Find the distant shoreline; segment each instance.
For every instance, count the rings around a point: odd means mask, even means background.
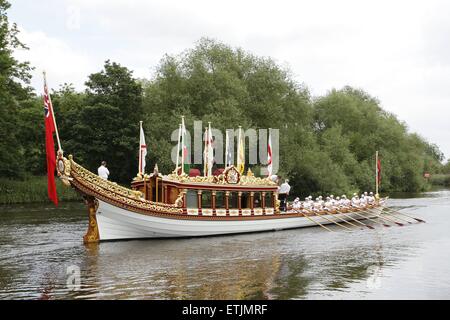
[[[434,174],[433,176],[432,174],[429,181],[432,185],[437,186],[441,186],[450,187],[450,174]]]
[[[35,203],[51,203],[48,198],[47,189],[47,176],[30,176],[23,180],[0,179],[0,205]],[[56,182],[58,197],[59,202],[78,201],[82,199],[72,188],[64,186],[60,180],[56,178]]]
[[[47,176],[30,176],[23,180],[0,179],[0,206],[18,204],[50,204],[47,193]],[[56,179],[58,196],[59,202],[71,202],[80,201],[83,199],[71,188],[67,187],[58,179]],[[440,187],[450,187],[450,174],[434,174],[429,179],[431,186]]]

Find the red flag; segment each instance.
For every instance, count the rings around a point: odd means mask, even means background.
[[[50,200],[56,205],[58,204],[58,200],[56,190],[55,176],[56,160],[53,135],[55,131],[53,116],[53,108],[49,97],[47,85],[45,83],[44,88],[44,118],[45,122],[46,150],[47,167],[48,183],[48,195]]]
[[[268,149],[268,168],[268,176],[270,177],[272,174],[272,150],[271,135],[269,130],[269,134]]]
[[[381,182],[381,162],[379,158],[378,157],[377,164],[377,176],[378,184],[382,183]]]

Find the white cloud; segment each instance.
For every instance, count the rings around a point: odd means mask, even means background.
[[[73,83],[76,87],[81,88],[88,74],[98,69],[98,65],[92,59],[83,49],[75,48],[64,41],[64,40],[52,37],[41,31],[28,31],[21,27],[20,34],[20,38],[31,50],[19,50],[15,52],[15,57],[21,61],[29,61],[35,69],[32,73],[33,77],[32,82],[33,87],[36,88],[37,92],[41,92],[43,87],[42,72],[46,71],[49,84],[50,87],[57,88],[57,85],[65,83]]]

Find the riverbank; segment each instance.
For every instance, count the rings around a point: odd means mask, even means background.
[[[0,179],[0,205],[19,203],[46,203],[50,202],[47,191],[47,176],[32,176],[22,180],[18,180]],[[56,179],[57,192],[59,201],[76,201],[81,199],[80,195],[75,192],[72,188],[64,186],[60,180]]]
[[[430,176],[429,182],[433,185],[437,186],[441,186],[450,187],[450,174],[435,174]]]

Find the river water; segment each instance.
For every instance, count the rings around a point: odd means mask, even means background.
[[[385,227],[372,223],[375,229],[355,228],[350,231],[334,225],[332,233],[319,227],[241,235],[183,239],[116,241],[85,246],[81,241],[87,227],[87,210],[79,203],[62,203],[58,208],[42,205],[0,207],[0,299],[450,299],[450,189],[413,195],[400,195],[388,201],[391,207],[425,220],[427,223],[416,223],[399,226]]]

